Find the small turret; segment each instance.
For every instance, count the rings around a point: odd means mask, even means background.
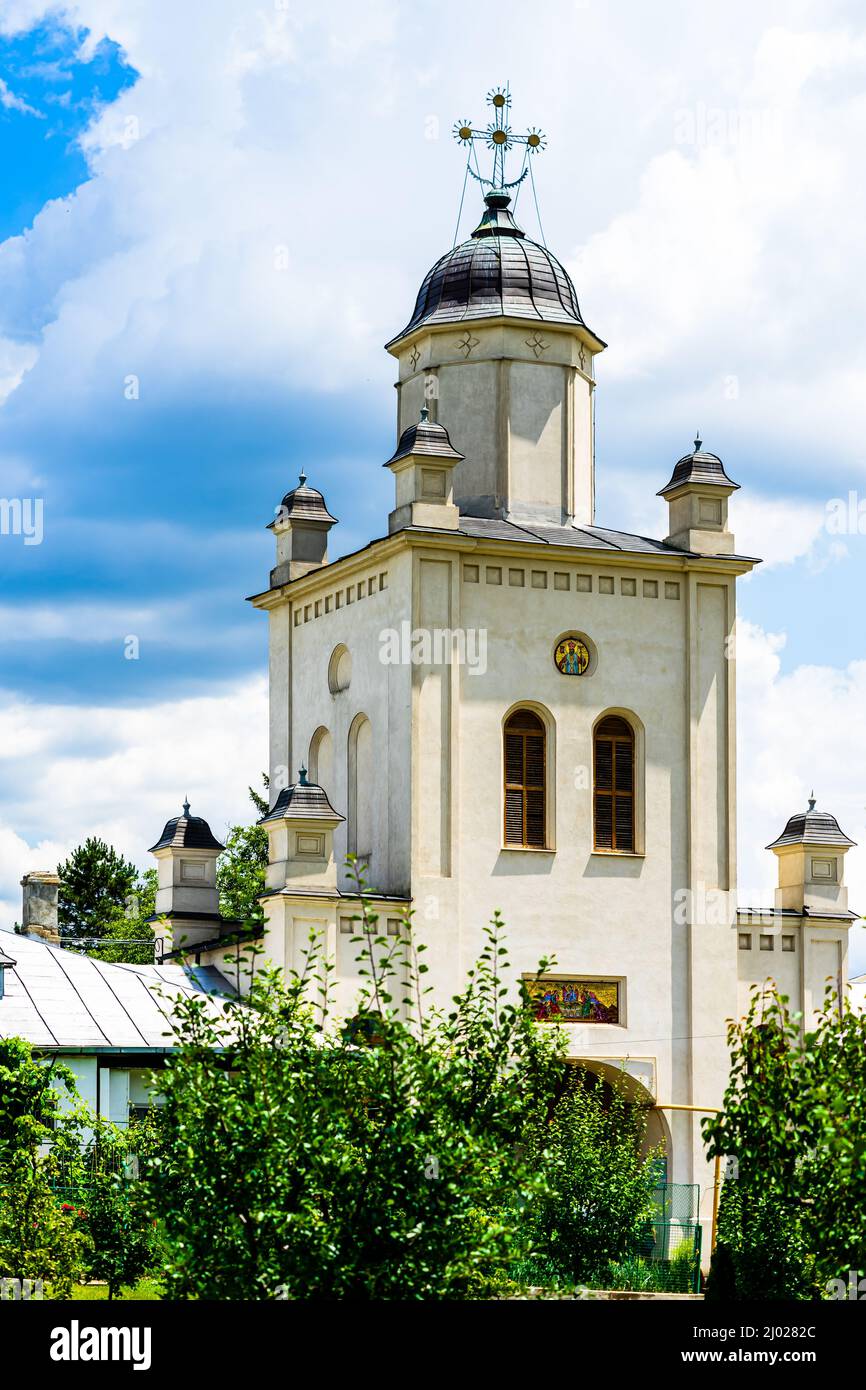
[[[729,478],[720,457],[703,450],[703,441],[696,437],[693,452],[682,457],[675,466],[670,480],[657,495],[664,497],[669,505],[669,532],[666,542],[680,549],[707,555],[734,553],[734,538],[728,527],[728,498],[740,486]]]
[[[322,493],[308,486],[306,474],[300,473],[298,486],[286,494],[276,512],[274,521],[268,524],[276,536],[276,566],[271,572],[270,580],[272,588],[288,582],[328,563],[327,550],[328,533],[338,520],[329,513]]]
[[[430,421],[427,406],[421,408],[419,421],[403,431],[396,451],[384,466],[389,468],[394,475],[396,484],[396,506],[389,516],[389,531],[393,532],[409,526],[419,526],[455,530],[459,528],[459,511],[453,500],[453,468],[465,457],[453,447],[447,430],[441,423]]]
[[[337,875],[333,844],[334,830],[345,818],[333,808],[322,786],[308,782],[306,767],[299,770],[298,782],[281,791],[272,809],[259,821],[267,829],[269,841],[269,862],[266,874],[266,887],[273,891],[288,888],[312,888],[337,890]]]
[[[775,907],[818,915],[824,912],[834,914],[845,913],[848,909],[848,896],[844,881],[844,856],[854,843],[841,829],[835,817],[829,813],[817,811],[814,794],[809,798],[808,809],[790,817],[781,835],[767,846],[778,858],[779,885],[775,893]]]
[[[182,814],[167,821],[160,837],[149,851],[157,859],[158,877],[154,917],[168,919],[169,931],[161,936],[164,949],[171,949],[182,944],[191,948],[202,942],[217,938],[224,923],[220,917],[216,873],[216,860],[225,847],[213,835],[208,824],[203,818],[190,815],[190,801],[184,800]]]

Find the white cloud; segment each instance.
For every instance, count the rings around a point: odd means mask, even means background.
[[[44,118],[41,112],[29,105],[26,101],[15,94],[4,80],[0,77],[0,107],[36,117],[40,119]]]
[[[194,814],[204,815],[218,838],[230,823],[253,819],[246,787],[260,787],[260,773],[267,768],[267,698],[264,678],[249,679],[210,697],[176,700],[140,708],[105,709],[39,704],[8,697],[0,703],[0,744],[4,751],[4,824],[0,824],[0,926],[20,920],[20,877],[29,868],[54,866],[89,835],[100,836],[142,867],[152,863],[146,851],[158,837],[167,818],[179,813],[184,796],[188,794]]]
[[[846,855],[846,876],[852,908],[866,915],[866,727],[861,714],[866,703],[866,660],[854,661],[844,670],[823,666],[800,666],[783,675],[780,656],[786,639],[740,619],[737,631],[738,702],[738,820],[740,901],[745,905],[771,902],[776,880],[776,860],[764,847],[780,833],[790,815],[804,808],[813,789],[819,808],[833,813],[846,833],[859,844]],[[866,933],[859,926],[851,931],[852,971],[866,969]]]
[[[641,176],[635,201],[587,241],[570,262],[584,301],[592,304],[591,322],[611,345],[599,364],[599,381],[653,387],[634,420],[643,431],[667,418],[699,423],[711,449],[713,433],[734,434],[753,445],[769,437],[778,449],[814,446],[812,484],[821,489],[821,464],[840,458],[863,472],[862,429],[858,406],[866,383],[866,353],[859,327],[866,309],[865,278],[852,270],[862,257],[859,230],[866,212],[866,191],[858,175],[866,126],[863,83],[866,72],[866,36],[839,25],[825,31],[770,27],[749,50],[738,45],[739,67],[752,66],[728,104],[707,106],[706,95],[673,110],[668,146],[652,154]]]
[[[831,548],[825,529],[826,515],[822,503],[782,498],[763,497],[746,490],[731,497],[730,524],[735,536],[737,553],[761,558],[763,570],[782,564],[791,564],[800,559],[814,556],[817,548],[826,557]],[[840,558],[834,549],[832,558]]]
[[[845,546],[827,535],[825,506],[821,501],[762,496],[745,487],[731,497],[729,523],[734,534],[737,553],[760,558],[761,572],[804,559],[816,570],[847,554]],[[660,466],[652,476],[647,468],[640,470],[605,467],[599,477],[602,499],[598,523],[641,535],[660,537],[668,532],[668,509],[666,503],[655,495],[658,487],[667,482],[673,464],[669,460],[665,477]]]

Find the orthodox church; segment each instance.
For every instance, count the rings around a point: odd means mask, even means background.
[[[269,621],[271,786],[277,793],[269,813],[266,954],[280,966],[298,965],[312,929],[328,945],[344,1010],[357,994],[354,888],[345,858],[357,856],[381,920],[392,931],[411,904],[414,930],[424,939],[435,999],[444,1004],[462,986],[495,908],[504,912],[511,958],[530,981],[542,956],[556,963],[533,987],[540,1021],[564,1025],[571,1055],[607,1079],[617,1075],[651,1112],[652,1138],[665,1141],[668,1182],[700,1184],[709,1218],[713,1187],[700,1136],[700,1112],[720,1105],[728,1074],[725,1021],[746,1010],[751,986],[771,975],[808,1017],[822,1001],[828,976],[841,994],[847,971],[848,908],[842,868],[851,841],[813,800],[768,847],[779,859],[776,902],[764,911],[736,911],[735,617],[737,580],[758,562],[738,552],[728,521],[728,501],[738,484],[700,438],[658,483],[668,507],[667,535],[655,540],[596,526],[594,396],[603,340],[585,321],[572,280],[559,260],[518,226],[498,156],[476,228],[425,274],[409,321],[386,345],[396,364],[397,444],[384,464],[394,477],[394,504],[379,538],[331,563],[327,539],[336,519],[305,477],[283,499],[271,524],[277,552],[267,587],[251,600]]]
[[[275,511],[275,566],[253,602],[269,622],[270,756],[265,952],[280,967],[300,966],[312,931],[335,963],[337,1007],[350,1015],[360,987],[355,943],[358,897],[346,857],[359,862],[383,932],[395,933],[411,907],[413,932],[424,941],[434,1001],[445,1005],[463,985],[495,909],[503,912],[511,961],[530,984],[540,1028],[554,1021],[566,1029],[569,1055],[609,1081],[616,1078],[650,1111],[650,1139],[665,1146],[668,1182],[700,1185],[704,1221],[712,1214],[713,1180],[700,1137],[700,1114],[720,1105],[728,1076],[726,1021],[745,1011],[751,987],[771,976],[809,1018],[822,1001],[828,976],[841,994],[847,975],[848,908],[843,869],[851,839],[812,800],[768,847],[778,860],[776,903],[761,910],[736,911],[736,584],[758,561],[737,551],[727,506],[738,484],[701,440],[656,481],[668,508],[667,535],[654,539],[597,526],[594,402],[603,339],[585,321],[572,280],[559,260],[517,224],[503,154],[512,137],[500,107],[487,133],[495,160],[474,231],[428,270],[406,325],[386,344],[396,368],[396,445],[383,463],[394,478],[394,507],[366,547],[331,562],[327,543],[336,519],[304,474]],[[233,973],[216,899],[215,863],[222,846],[187,806],[154,846],[161,878],[157,909],[168,921],[166,944]],[[477,133],[464,124],[457,136],[469,144]],[[539,959],[556,962],[536,980]]]

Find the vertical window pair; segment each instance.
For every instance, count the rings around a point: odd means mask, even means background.
[[[541,718],[530,709],[518,709],[509,716],[504,729],[504,843],[513,847],[545,848],[547,844],[547,734]],[[604,851],[634,852],[635,844],[635,738],[633,728],[620,716],[607,716],[596,726],[593,739],[593,809],[594,849]]]

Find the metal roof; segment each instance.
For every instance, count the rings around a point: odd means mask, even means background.
[[[203,818],[189,816],[189,802],[185,800],[183,814],[167,821],[159,839],[150,849],[151,853],[159,849],[168,847],[179,848],[212,849],[222,850],[226,847],[214,837],[207,822]]]
[[[797,813],[790,817],[782,834],[765,848],[771,849],[788,845],[805,844],[830,847],[835,846],[853,846],[857,843],[850,839],[841,829],[835,817],[829,813],[815,811],[815,798],[810,798],[808,810]]]
[[[306,779],[306,769],[301,769],[298,783],[282,789],[273,807],[258,823],[262,824],[274,819],[287,818],[295,818],[340,821],[346,819],[332,807],[325,792],[319,785],[310,783]]]
[[[676,463],[670,480],[656,495],[663,496],[687,483],[711,484],[739,491],[739,485],[729,478],[720,457],[702,449],[702,439],[696,437],[694,451],[684,456]]]
[[[582,317],[573,283],[565,268],[545,247],[527,238],[508,210],[510,196],[498,190],[485,196],[486,211],[471,237],[442,256],[429,271],[419,290],[413,315],[406,327],[386,346],[390,347],[420,327],[450,324],[504,316],[551,323],[579,325],[592,334]]]
[[[448,430],[441,423],[429,420],[427,407],[422,407],[420,420],[411,425],[402,432],[396,451],[384,466],[388,466],[411,455],[439,458],[445,458],[458,461],[465,457],[452,446]]]
[[[675,555],[679,556],[691,554],[661,541],[599,527],[511,522],[501,519],[475,517],[460,513],[459,533],[482,539],[529,541],[544,544],[603,550]]]
[[[35,1047],[61,1051],[68,1049],[163,1049],[177,1044],[171,1016],[175,1001],[193,996],[209,1000],[213,1015],[223,1017],[217,996],[234,996],[232,985],[213,966],[189,971],[178,965],[139,965],[110,963],[12,933],[3,933],[3,942],[14,955],[16,965],[5,969],[5,993],[0,1000],[0,1037],[23,1037]]]
[[[338,519],[331,515],[327,509],[323,493],[308,486],[306,474],[302,473],[299,476],[299,485],[285,494],[280,507],[281,519],[290,519],[321,522],[331,525],[336,523]],[[270,522],[270,528],[277,522]]]

